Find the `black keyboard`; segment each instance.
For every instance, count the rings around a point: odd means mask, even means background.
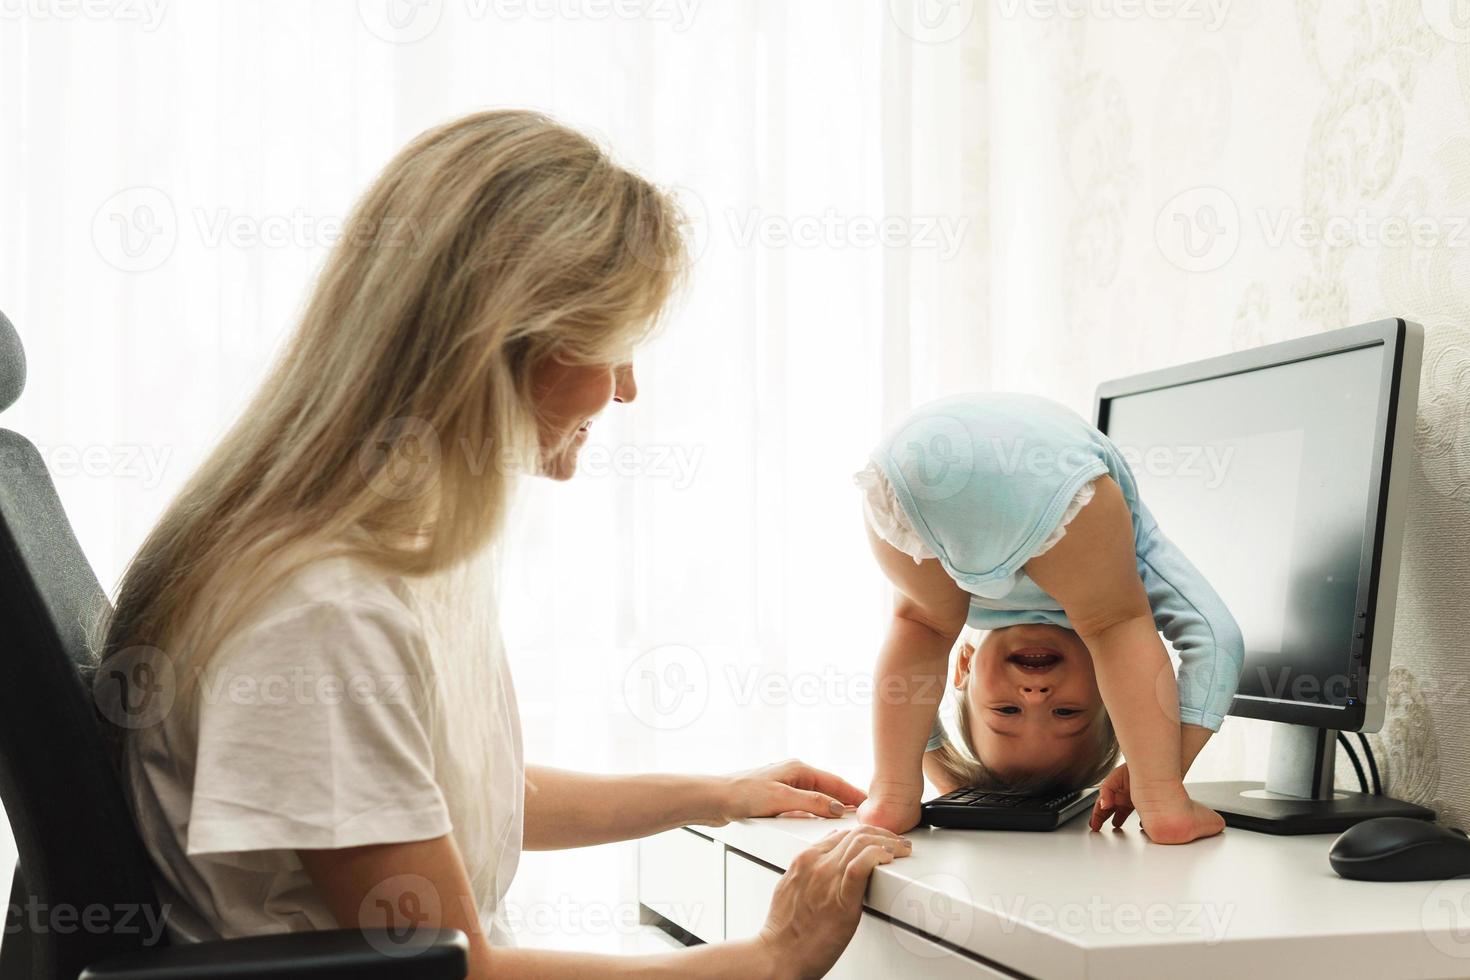
[[[922,804],[921,824],[941,828],[1044,831],[1055,830],[1075,817],[1089,810],[1098,794],[1097,788],[1060,793],[1053,796],[1026,796],[975,789],[963,789],[941,796]]]

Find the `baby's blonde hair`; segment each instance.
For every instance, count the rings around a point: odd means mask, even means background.
[[[1004,778],[981,760],[971,735],[971,711],[965,689],[970,680],[968,676],[958,689],[956,716],[959,739],[958,743],[940,718],[941,742],[935,751],[937,764],[951,780],[961,786],[1024,795],[1041,795],[1052,792],[1085,788],[1099,783],[1117,766],[1120,749],[1111,720],[1104,709],[1101,732],[1086,744],[1089,750],[1078,755],[1071,763],[1055,769],[1032,772],[1012,779]],[[956,645],[956,650],[969,643],[978,649],[980,634],[967,628]]]

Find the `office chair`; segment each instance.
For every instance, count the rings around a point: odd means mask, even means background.
[[[184,978],[405,978],[411,980],[462,980],[467,970],[468,942],[458,930],[413,930],[407,938],[384,931],[331,930],[169,946],[165,935],[150,946],[152,930],[141,925],[163,916],[154,888],[151,863],[134,824],[91,693],[92,630],[108,610],[107,601],[74,536],[38,450],[23,436],[0,428],[0,796],[20,853],[0,948],[0,980],[180,980]],[[24,351],[13,325],[0,313],[0,412],[14,403],[25,385]]]

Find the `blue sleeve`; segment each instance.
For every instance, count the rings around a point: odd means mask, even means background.
[[[1244,661],[1243,637],[1234,618],[1207,580],[1162,532],[1145,506],[1139,503],[1138,566],[1158,628],[1179,654],[1178,688],[1181,723],[1198,725],[1218,732],[1234,697]]]
[[[929,738],[925,748],[925,752],[934,751],[942,747],[944,739],[944,732],[941,720],[936,713],[936,716]]]

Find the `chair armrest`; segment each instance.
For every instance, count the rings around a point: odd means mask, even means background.
[[[372,980],[376,978],[401,978],[405,980],[463,980],[468,970],[469,942],[462,931],[419,929],[405,940],[395,941],[387,931],[342,929],[291,933],[154,948],[112,957],[86,968],[78,980],[197,980],[205,975],[213,980]]]

